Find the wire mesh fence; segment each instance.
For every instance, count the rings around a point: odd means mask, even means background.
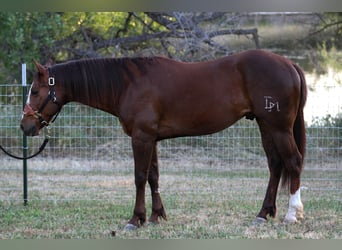
[[[51,139],[45,150],[40,156],[28,161],[28,181],[29,199],[50,200],[93,200],[114,199],[118,196],[132,200],[135,194],[133,159],[130,138],[123,133],[118,119],[109,114],[74,103],[65,106],[60,115],[51,128]],[[269,176],[266,157],[262,148],[260,135],[256,122],[242,119],[231,127],[215,134],[206,136],[178,138],[159,142],[158,146],[161,190],[165,192],[184,192],[208,194],[219,191],[248,193],[250,198],[259,200],[263,198]],[[307,153],[301,185],[314,192],[328,192],[330,197],[341,200],[342,178],[341,152],[342,148],[342,119],[328,116],[307,126]],[[23,136],[19,126],[22,110],[22,91],[20,85],[0,84],[0,144],[16,155],[22,154],[22,146]],[[22,162],[0,154],[0,201],[22,200]],[[43,140],[43,135],[27,138],[29,154],[36,152]],[[341,104],[337,109],[341,111]],[[311,109],[313,104],[309,102]]]

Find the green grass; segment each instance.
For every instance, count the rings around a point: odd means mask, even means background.
[[[160,186],[168,220],[156,225],[145,226],[133,232],[122,230],[132,215],[135,191],[132,171],[117,171],[124,163],[117,162],[112,171],[104,167],[103,171],[86,171],[90,166],[73,166],[70,161],[58,161],[54,159],[46,163],[57,171],[51,174],[38,159],[32,164],[29,181],[29,204],[23,207],[22,201],[18,200],[21,196],[20,175],[15,171],[4,172],[0,185],[15,188],[7,194],[9,198],[0,200],[0,239],[38,239],[42,238],[55,239],[130,239],[141,238],[148,239],[179,238],[204,239],[279,238],[284,239],[307,238],[323,239],[342,238],[342,205],[338,183],[319,179],[312,183],[309,178],[315,177],[313,170],[305,173],[303,183],[308,188],[301,192],[305,210],[305,219],[298,224],[284,225],[282,221],[288,208],[288,192],[280,189],[277,200],[278,214],[277,219],[270,219],[268,223],[256,226],[252,223],[261,206],[266,187],[268,174],[259,170],[234,170],[221,173],[216,169],[212,170],[186,172],[184,170],[175,171],[176,163],[171,169],[161,169]],[[149,217],[151,207],[150,191],[146,189],[146,204]],[[176,164],[185,165],[189,163],[184,161]],[[162,161],[163,166],[169,164]],[[199,169],[203,165],[198,164]]]
[[[132,207],[131,202],[103,201],[64,201],[54,202],[35,200],[24,207],[19,202],[0,203],[1,219],[0,239],[21,239],[25,238],[34,239],[44,238],[55,239],[63,238],[82,239],[108,239],[113,238],[120,239],[143,238],[151,239],[170,238],[205,238],[209,239],[224,238],[232,239],[251,238],[280,238],[284,239],[307,238],[342,238],[341,202],[326,198],[311,200],[306,200],[305,205],[306,218],[299,224],[285,225],[279,219],[271,220],[268,223],[256,226],[252,224],[255,214],[260,205],[260,201],[249,199],[224,200],[217,196],[207,199],[197,194],[192,196],[185,195],[166,195],[164,201],[168,214],[169,221],[163,221],[159,224],[146,226],[134,231],[123,231],[123,227],[131,215]],[[283,200],[280,206],[285,206]],[[282,217],[285,211],[280,213]]]
[[[10,238],[14,239],[27,238],[72,238],[76,239],[83,238],[109,238],[109,231],[116,219],[128,217],[127,208],[120,205],[116,205],[105,202],[77,201],[66,201],[57,203],[44,201],[36,201],[30,202],[26,207],[19,204],[10,204],[1,206],[1,229],[0,238]]]

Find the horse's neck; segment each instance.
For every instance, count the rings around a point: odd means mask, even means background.
[[[123,75],[128,72],[130,75],[131,73],[128,66],[125,61],[108,59],[99,59],[97,60],[88,60],[71,62],[55,67],[56,74],[63,74],[63,78],[62,84],[64,84],[64,91],[66,96],[67,102],[78,102],[91,107],[105,111],[117,116],[118,102],[122,93],[127,85],[125,84]]]
[[[68,102],[76,102],[97,109],[104,111],[117,116],[118,110],[117,103],[118,93],[115,93],[115,89],[105,89],[104,87],[100,87],[95,89],[90,88],[83,83],[78,83],[73,86],[71,93],[68,94]]]

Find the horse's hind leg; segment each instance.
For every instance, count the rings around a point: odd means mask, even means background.
[[[282,170],[282,165],[281,158],[277,150],[276,151],[276,146],[274,140],[270,131],[265,125],[258,121],[262,138],[263,145],[268,161],[268,165],[270,173],[270,177],[265,197],[263,203],[262,207],[257,217],[255,222],[263,222],[267,220],[268,215],[274,218],[276,215],[277,210],[276,209],[276,200],[277,192],[281,176]]]
[[[279,131],[275,132],[272,132],[275,144],[278,151],[281,157],[283,168],[283,173],[282,177],[284,182],[288,181],[289,183],[290,193],[289,208],[287,213],[285,217],[285,222],[292,223],[297,221],[297,217],[299,219],[303,218],[303,205],[301,201],[300,194],[300,177],[302,169],[302,156],[299,151],[292,132],[290,131]]]
[[[155,223],[159,223],[158,222],[159,217],[161,217],[166,220],[167,220],[166,214],[163,205],[160,195],[159,186],[159,174],[158,163],[157,146],[155,146],[152,156],[152,160],[150,169],[149,173],[148,182],[150,186],[151,190],[152,202],[152,213],[149,219],[149,222]]]

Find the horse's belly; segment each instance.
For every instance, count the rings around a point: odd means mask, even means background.
[[[191,136],[211,134],[222,130],[230,126],[240,119],[241,115],[234,112],[225,112],[216,110],[213,110],[202,113],[183,113],[182,115],[172,116],[164,119],[160,122],[159,127],[158,134],[160,138],[166,138],[182,136]]]

